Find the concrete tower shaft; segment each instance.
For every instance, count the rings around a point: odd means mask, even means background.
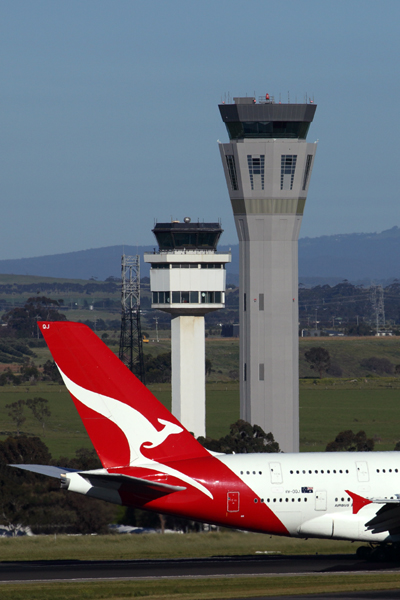
[[[285,452],[299,451],[298,365],[298,239],[317,143],[306,143],[306,136],[316,108],[315,104],[285,105],[269,102],[256,104],[253,98],[235,98],[235,105],[220,105],[221,116],[227,127],[231,142],[219,146],[239,239],[240,259],[240,382],[241,418],[272,432]]]

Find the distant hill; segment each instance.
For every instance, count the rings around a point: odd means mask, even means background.
[[[387,282],[400,277],[400,228],[396,226],[388,230],[378,233],[343,234],[299,239],[299,280],[306,285],[314,285],[328,283],[333,285],[345,279],[354,283]],[[39,257],[9,260],[0,260],[0,273],[76,279],[89,279],[93,277],[104,281],[108,276],[120,277],[121,257],[123,252],[127,255],[135,255],[153,251],[153,246],[125,246],[121,245]],[[217,249],[222,252],[232,249],[232,263],[227,266],[228,281],[238,284],[239,260],[239,249],[237,244],[232,246],[222,245]],[[141,276],[149,276],[149,266],[141,262]]]
[[[328,278],[339,281],[346,279],[355,283],[370,283],[372,279],[376,282],[383,282],[400,277],[400,228],[396,226],[390,229],[379,233],[359,233],[325,236],[314,238],[303,238],[299,240],[299,278]]]

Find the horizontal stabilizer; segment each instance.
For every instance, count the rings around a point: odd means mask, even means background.
[[[59,479],[61,475],[70,472],[76,472],[76,470],[72,469],[54,466],[43,465],[27,464],[10,464],[8,466],[17,468],[35,473],[40,474]]]
[[[137,490],[144,491],[145,489],[154,490],[158,492],[169,493],[180,491],[184,491],[187,487],[179,486],[175,486],[163,483],[155,482],[149,480],[116,473],[98,472],[90,471],[77,472],[82,477],[89,481],[94,486],[116,489],[120,489],[122,486],[134,494]]]

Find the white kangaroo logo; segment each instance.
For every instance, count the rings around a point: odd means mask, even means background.
[[[163,419],[158,418],[158,422],[165,426],[161,431],[157,431],[150,423],[154,430],[153,439],[152,441],[147,441],[142,444],[147,449],[154,448],[162,444],[169,436],[173,434],[177,434],[183,431],[183,429],[177,425]],[[145,419],[148,423],[150,422]]]
[[[132,407],[118,400],[86,389],[80,386],[67,377],[58,367],[68,391],[87,407],[100,414],[116,424],[124,434],[128,442],[130,450],[130,456],[129,465],[160,471],[175,476],[195,487],[211,498],[213,497],[209,490],[197,481],[181,472],[146,457],[142,454],[141,447],[148,449],[158,447],[171,435],[176,435],[183,431],[182,427],[163,419],[157,421],[165,427],[159,432],[144,415]]]

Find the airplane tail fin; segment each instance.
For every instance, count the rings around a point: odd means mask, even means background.
[[[64,321],[62,322],[40,322],[39,325],[55,362],[59,369],[89,436],[104,467],[108,468],[147,463],[151,461],[163,461],[209,456],[209,454],[181,424],[129,370],[99,338],[90,328],[83,324]]]

